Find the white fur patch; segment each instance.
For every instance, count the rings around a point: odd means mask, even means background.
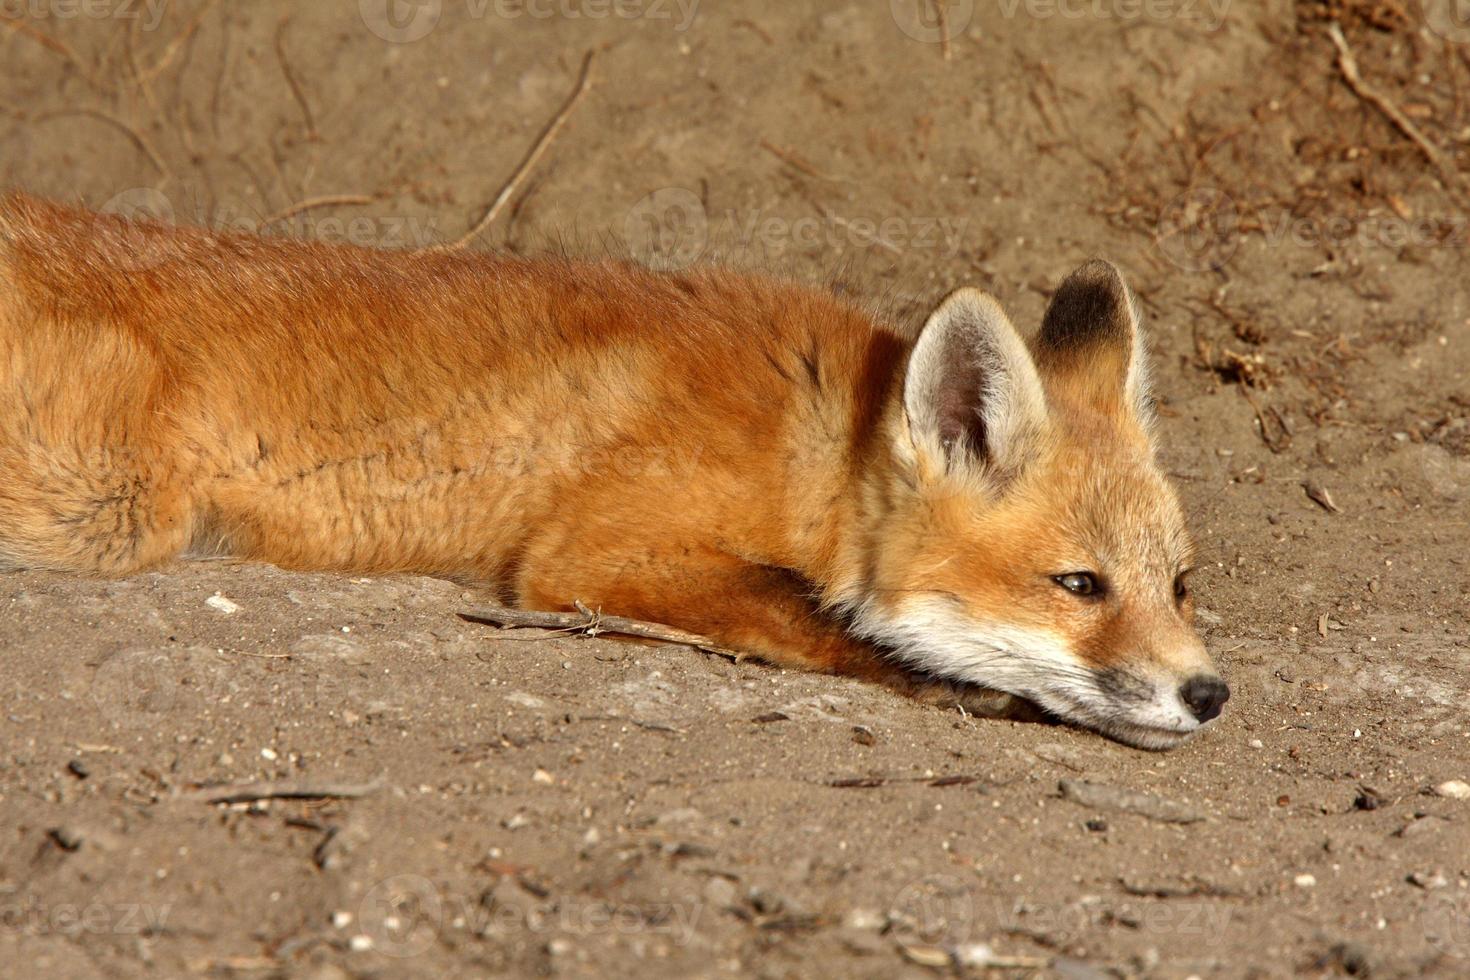
[[[1178,689],[1182,678],[1126,673],[1125,690],[1076,658],[1061,635],[1008,625],[975,621],[941,599],[912,600],[896,613],[888,615],[865,603],[854,616],[856,631],[891,648],[894,657],[908,666],[940,677],[1009,693],[1028,700],[1058,716],[1138,747],[1156,749],[1173,747],[1203,727],[1182,702]]]

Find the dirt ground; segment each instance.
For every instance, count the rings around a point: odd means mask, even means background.
[[[600,639],[497,633],[455,617],[481,597],[445,581],[289,574],[267,567],[201,562],[113,583],[38,574],[0,575],[0,961],[7,976],[394,977],[468,975],[875,977],[943,975],[1211,977],[1470,975],[1470,803],[1436,787],[1470,777],[1470,529],[1470,30],[1448,2],[1125,0],[948,0],[943,26],[908,2],[457,0],[210,3],[136,0],[0,0],[0,186],[191,223],[413,248],[458,237],[480,218],[573,91],[585,52],[596,50],[587,92],[475,247],[625,253],[670,266],[706,257],[841,284],[913,323],[948,288],[979,284],[1033,326],[1058,279],[1089,255],[1109,255],[1129,272],[1151,320],[1167,450],[1201,545],[1201,626],[1236,694],[1215,729],[1172,754],[1144,754],[1068,728],[974,720],[859,684]],[[344,790],[346,798],[210,803],[200,789],[269,779]]]

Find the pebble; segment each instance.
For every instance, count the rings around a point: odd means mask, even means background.
[[[1317,880],[1313,874],[1306,873],[1295,875],[1294,884],[1300,888],[1311,888],[1316,886]]]
[[[850,930],[877,932],[883,930],[888,922],[887,916],[874,909],[864,908],[853,908],[844,916],[843,925]]]
[[[334,928],[342,929],[351,924],[353,920],[353,916],[350,912],[338,910],[332,914],[331,921]]]
[[[232,615],[240,611],[240,606],[233,601],[219,593],[217,593],[206,600],[206,605],[225,615]]]
[[[1431,872],[1414,872],[1407,876],[1407,880],[1412,884],[1424,890],[1432,890],[1447,887],[1449,883],[1445,875],[1439,870]]]
[[[1264,748],[1264,743],[1259,739],[1252,739],[1248,742],[1250,748],[1259,750]]]
[[[354,952],[366,952],[372,949],[373,945],[373,941],[371,937],[364,934],[359,934],[352,937],[349,942],[350,949]]]
[[[532,776],[532,781],[538,784],[545,785],[555,785],[555,779],[552,774],[543,769],[537,769]]]
[[[1439,784],[1436,788],[1436,793],[1442,797],[1458,800],[1470,800],[1470,784],[1460,780],[1451,780]]]

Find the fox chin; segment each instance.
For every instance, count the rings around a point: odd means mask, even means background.
[[[1039,329],[1023,337],[991,296],[963,288],[941,303],[916,335],[835,291],[715,268],[660,273],[626,262],[378,250],[143,223],[15,195],[0,198],[0,567],[122,577],[204,552],[299,569],[359,574],[418,573],[474,582],[505,604],[536,610],[592,609],[679,628],[774,664],[868,679],[916,697],[991,708],[1006,695],[1136,747],[1171,748],[1212,723],[1230,695],[1192,626],[1192,548],[1177,498],[1154,457],[1157,436],[1144,337],[1134,299],[1115,266],[1089,261],[1059,285]]]

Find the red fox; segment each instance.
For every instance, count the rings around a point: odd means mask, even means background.
[[[1172,748],[1217,716],[1229,694],[1191,625],[1190,544],[1176,496],[1156,463],[1145,348],[1134,300],[1116,268],[1094,260],[1063,281],[1029,346],[991,297],[969,288],[952,294],[912,340],[833,292],[714,269],[666,274],[615,261],[534,260],[451,252],[394,252],[145,224],[12,195],[0,202],[0,565],[116,577],[199,554],[355,573],[415,572],[473,581],[520,608],[563,611],[576,603],[691,631],[775,664],[863,677],[927,698],[941,695],[990,709],[1007,697],[1141,748]]]

